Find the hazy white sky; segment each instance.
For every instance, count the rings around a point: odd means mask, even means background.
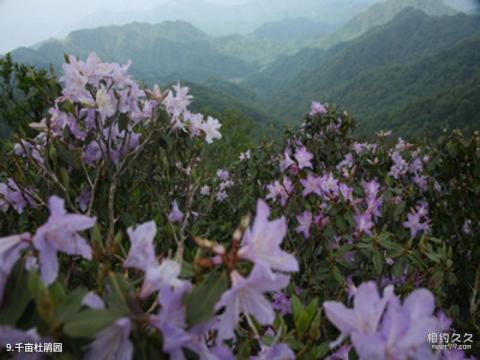
[[[70,31],[76,28],[75,24],[79,24],[91,14],[99,10],[105,10],[125,12],[147,10],[163,3],[171,1],[182,1],[180,0],[83,0],[79,1],[63,0],[0,0],[0,55],[19,46],[28,46],[51,37],[63,37]],[[250,0],[207,0],[210,2],[227,5],[246,2]]]

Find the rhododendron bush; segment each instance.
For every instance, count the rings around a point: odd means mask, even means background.
[[[64,358],[110,359],[155,358],[188,359],[357,359],[462,359],[480,350],[474,341],[470,353],[457,349],[436,350],[427,335],[458,333],[480,336],[480,222],[480,134],[467,139],[457,132],[413,143],[394,138],[390,132],[378,133],[374,142],[359,142],[350,134],[355,124],[348,113],[315,101],[300,128],[287,131],[282,141],[264,141],[218,169],[209,167],[209,148],[222,140],[220,120],[187,110],[194,97],[180,83],[167,90],[142,88],[128,73],[129,65],[107,64],[92,53],[84,62],[69,56],[60,79],[62,90],[43,120],[28,124],[35,136],[18,136],[15,141],[2,143],[3,163],[0,172],[0,346],[20,342],[62,342]]]

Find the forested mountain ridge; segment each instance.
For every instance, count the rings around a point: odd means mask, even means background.
[[[374,128],[390,126],[391,120],[388,115],[423,96],[431,96],[447,87],[460,85],[474,77],[479,68],[480,60],[480,41],[476,34],[480,34],[480,17],[463,15],[439,17],[431,17],[420,11],[411,8],[403,11],[390,23],[376,28],[357,39],[326,50],[308,49],[293,56],[281,58],[262,71],[247,78],[242,84],[260,95],[264,107],[287,121],[298,118],[311,100],[315,98],[344,106],[365,124],[370,124]]]
[[[412,7],[422,11],[429,15],[434,16],[454,15],[458,11],[445,4],[443,0],[387,0],[375,4],[353,18],[344,26],[339,30],[330,36],[320,42],[322,47],[328,47],[338,43],[348,41],[358,37],[367,32],[374,27],[386,24],[395,18],[395,16],[407,8]]]
[[[125,63],[129,58],[133,60],[132,72],[135,77],[149,85],[157,83],[163,87],[179,80],[188,83],[197,90],[197,104],[221,112],[229,108],[235,108],[258,123],[274,120],[280,123],[298,123],[312,99],[338,104],[347,109],[362,123],[361,128],[367,135],[381,128],[398,128],[404,133],[417,134],[422,128],[437,131],[443,126],[452,127],[459,114],[472,114],[470,100],[454,102],[446,92],[450,89],[471,99],[476,92],[479,56],[480,17],[463,14],[451,15],[451,9],[442,4],[435,15],[440,15],[443,8],[448,15],[430,16],[423,11],[410,7],[402,10],[388,23],[373,28],[353,40],[340,43],[327,49],[308,47],[308,28],[317,28],[320,38],[323,24],[309,19],[303,28],[295,18],[268,24],[251,34],[214,37],[183,21],[170,21],[159,24],[134,23],[122,26],[112,26],[72,32],[65,40],[48,40],[32,48],[21,48],[13,51],[15,61],[46,67],[51,63],[59,67],[66,52],[84,58],[93,50],[104,60]],[[421,112],[422,103],[426,110],[435,98],[451,107],[448,111],[443,111],[445,118],[437,119]],[[467,129],[475,116],[466,116],[459,124]],[[312,39],[312,45],[318,46],[318,42]],[[414,0],[403,0],[403,5]],[[406,114],[417,114],[414,119]],[[290,28],[299,30],[288,33]]]
[[[121,26],[111,26],[88,30],[81,30],[73,32],[64,40],[49,40],[42,43],[33,48],[19,48],[12,53],[15,60],[24,63],[44,66],[51,63],[57,66],[61,64],[65,53],[72,54],[83,58],[93,51],[106,61],[125,62],[129,59],[133,60],[132,73],[142,80],[164,83],[181,79],[198,82],[203,81],[211,77],[220,77],[225,79],[241,77],[255,70],[255,66],[236,57],[223,54],[213,48],[211,37],[186,22],[180,21],[168,22],[155,25],[138,23]]]

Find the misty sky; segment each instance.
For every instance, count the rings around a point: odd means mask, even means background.
[[[21,46],[28,46],[52,37],[63,37],[69,32],[76,29],[92,14],[99,10],[119,11],[119,12],[147,10],[170,0],[87,0],[77,1],[55,0],[0,0],[0,54]],[[211,2],[224,5],[230,5],[249,1],[247,0],[207,0]]]
[[[93,27],[115,23],[120,24],[132,21],[145,21],[145,14],[150,14],[150,9],[167,2],[174,3],[189,0],[83,0],[79,1],[59,0],[0,0],[0,55],[21,46],[30,46],[53,37],[64,38],[70,31],[88,27]],[[219,4],[226,6],[260,0],[202,0],[207,2]],[[444,0],[448,3],[480,3],[480,0]],[[349,4],[362,3],[372,3],[379,0],[350,0]],[[122,14],[127,14],[128,21],[124,22],[118,20]],[[233,26],[229,21],[224,24],[229,31]],[[296,7],[296,0],[291,0],[292,9]],[[322,0],[331,4],[335,4],[335,0]],[[207,17],[207,24],[213,23]],[[212,31],[212,29],[201,28],[206,31]],[[271,1],[267,6],[267,11],[271,5]]]

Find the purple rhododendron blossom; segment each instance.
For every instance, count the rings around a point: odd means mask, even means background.
[[[141,290],[140,295],[143,299],[153,293],[158,291],[165,287],[170,287],[175,288],[184,286],[185,281],[179,279],[181,268],[180,264],[173,260],[168,259],[164,259],[159,266],[152,266],[148,267],[145,274],[145,278]]]
[[[418,289],[409,295],[402,305],[399,298],[395,296],[390,299],[385,313],[381,323],[376,333],[366,333],[358,332],[352,333],[352,342],[357,352],[361,359],[368,359],[383,358],[390,354],[396,354],[396,358],[401,359],[423,359],[427,360],[436,358],[432,352],[431,345],[427,341],[427,334],[440,331],[438,321],[433,314],[435,303],[433,295],[427,289]]]
[[[87,210],[91,200],[91,191],[90,187],[86,186],[84,186],[79,195],[76,199],[76,203],[77,203],[81,211],[84,212]]]
[[[341,172],[343,176],[348,177],[348,170],[349,170],[353,167],[354,163],[353,157],[352,153],[348,153],[345,157],[336,167],[337,171]]]
[[[227,170],[223,169],[219,169],[216,174],[219,179],[225,181],[229,179],[230,175],[230,174]]]
[[[250,358],[252,360],[271,360],[275,359],[282,360],[296,360],[295,354],[286,343],[280,343],[274,345],[270,347],[263,347],[259,354]]]
[[[250,159],[252,155],[251,151],[250,149],[240,154],[239,159],[239,161],[245,161]]]
[[[206,196],[210,195],[210,187],[206,185],[205,185],[201,187],[200,192],[200,193],[202,196]]]
[[[92,257],[92,251],[85,239],[77,233],[92,228],[96,222],[96,218],[87,217],[87,216],[66,213],[64,206],[64,200],[56,196],[52,196],[49,200],[50,217],[46,223],[38,228],[33,238],[33,244],[39,253],[41,277],[45,284],[49,285],[54,282],[58,275],[59,267],[57,256],[57,252],[62,252],[71,255],[78,255],[90,260]]]
[[[287,204],[288,200],[294,189],[294,187],[290,179],[285,176],[281,184],[278,180],[271,184],[267,185],[268,195],[267,193],[266,200],[270,199],[274,202],[278,199],[280,199],[280,203],[283,207]]]
[[[297,215],[296,218],[299,224],[296,228],[295,231],[298,233],[302,233],[306,240],[310,238],[310,229],[312,225],[313,221],[313,217],[312,213],[308,211],[304,211],[301,215]]]
[[[228,197],[228,195],[226,191],[219,191],[216,195],[216,197],[215,197],[217,201],[221,203],[225,201]]]
[[[163,339],[163,351],[170,355],[170,359],[184,359],[182,347],[195,352],[201,359],[222,360],[235,359],[229,349],[221,345],[214,348],[208,348],[205,339],[206,335],[213,329],[216,323],[215,319],[192,327],[187,332],[186,311],[183,301],[183,297],[191,290],[191,283],[185,282],[182,287],[172,288],[164,288],[159,292],[158,303],[161,308],[158,314],[150,317],[149,324],[153,327],[161,331]]]
[[[345,184],[341,183],[339,185],[339,191],[343,198],[347,203],[353,203],[353,188]]]
[[[31,236],[28,232],[20,235],[15,235],[3,238],[0,238],[0,306],[2,302],[5,286],[9,275],[12,269],[21,256],[21,251],[28,247],[31,240]]]
[[[294,160],[291,159],[288,149],[285,149],[284,154],[284,158],[281,160],[280,165],[280,169],[283,173],[285,171],[293,165],[295,164]]]
[[[320,178],[319,182],[319,186],[322,194],[325,200],[334,199],[338,198],[339,196],[339,181],[334,177],[332,173],[328,173]]]
[[[287,223],[284,217],[269,222],[270,210],[267,204],[262,200],[258,200],[256,216],[252,227],[246,230],[241,243],[241,247],[238,253],[239,257],[253,262],[258,266],[262,268],[273,276],[272,270],[276,270],[286,272],[295,272],[299,270],[298,262],[294,256],[283,251],[280,246],[287,232]]]
[[[367,212],[361,214],[357,214],[353,217],[356,223],[356,228],[357,232],[361,234],[365,234],[369,236],[372,236],[372,231],[371,231],[375,225],[372,220],[372,215],[371,213],[367,211]]]
[[[319,102],[317,101],[313,101],[311,105],[310,114],[310,116],[323,115],[327,113],[328,111],[326,107]]]
[[[230,275],[232,283],[231,288],[223,294],[219,302],[214,307],[218,311],[224,308],[224,312],[219,317],[218,331],[220,339],[230,339],[235,337],[234,330],[240,318],[241,314],[248,316],[253,316],[260,325],[272,325],[275,318],[274,311],[271,304],[263,294],[267,292],[271,292],[280,291],[288,285],[290,277],[286,275],[268,272],[263,267],[256,265],[247,278],[242,277],[235,269]]]
[[[349,360],[349,354],[352,348],[352,346],[350,345],[345,345],[341,347],[335,352],[326,359],[324,360]]]
[[[462,232],[466,235],[472,235],[472,221],[470,219],[466,219],[462,227]]]
[[[214,118],[209,116],[207,119],[207,121],[203,123],[201,127],[205,134],[205,141],[209,144],[214,143],[212,142],[216,139],[221,139],[222,135],[219,131],[220,127],[222,126],[218,120]]]
[[[6,183],[0,183],[0,211],[7,212],[10,206],[19,214],[22,214],[25,208],[29,205],[35,208],[36,204],[27,190],[22,191],[14,180],[10,178]]]
[[[353,310],[346,308],[343,304],[336,302],[325,302],[324,306],[327,317],[341,332],[339,339],[330,345],[335,347],[342,342],[347,336],[351,337],[352,344],[361,360],[378,359],[386,359],[394,353],[396,359],[404,360],[413,359],[437,359],[436,354],[432,353],[431,345],[427,341],[427,334],[441,332],[445,322],[434,315],[435,301],[431,292],[425,289],[418,289],[413,292],[402,302],[393,292],[393,286],[385,288],[383,299],[379,296],[375,282],[368,282],[360,285],[355,295]]]
[[[124,262],[123,266],[127,268],[135,268],[146,272],[151,267],[159,266],[155,254],[155,250],[153,242],[157,229],[155,222],[151,221],[138,226],[135,228],[131,227],[127,229],[131,245],[127,258]]]
[[[304,146],[297,148],[297,149],[294,156],[298,164],[299,169],[310,168],[314,167],[313,166],[311,162],[313,158],[313,154],[310,153],[305,146]]]
[[[132,343],[129,338],[130,336],[132,326],[130,318],[121,318],[105,329],[96,334],[95,339],[90,345],[85,357],[86,360],[106,360],[110,359],[123,360],[132,360],[134,348]]]
[[[301,179],[300,182],[304,188],[303,192],[302,193],[303,197],[307,197],[308,195],[313,193],[318,195],[320,196],[322,195],[322,191],[320,186],[321,184],[321,178],[319,177],[314,176],[313,174],[309,173],[306,179]]]
[[[394,151],[391,156],[391,158],[393,162],[393,164],[390,170],[389,175],[398,180],[399,179],[408,172],[408,163],[404,160],[399,151]]]
[[[35,328],[28,331],[21,330],[8,326],[0,325],[0,349],[4,349],[8,344],[14,349],[15,344],[24,344],[29,343],[31,344],[47,342],[50,339],[42,339],[37,332]],[[32,353],[21,352],[16,354],[15,359],[20,360],[38,360],[46,358],[45,354],[32,352]]]
[[[411,213],[407,214],[407,220],[403,224],[404,227],[410,230],[411,235],[412,239],[416,237],[418,233],[426,233],[430,231],[430,225],[431,221],[428,217],[428,207],[421,205],[417,205],[416,209],[412,209]]]
[[[83,305],[91,309],[95,309],[97,310],[104,309],[105,305],[102,299],[102,298],[95,293],[91,291],[86,294],[81,303]]]
[[[476,358],[474,357],[467,357],[464,352],[463,350],[455,349],[451,349],[445,348],[447,349],[442,350],[439,360],[476,360]]]
[[[368,282],[360,285],[357,290],[354,299],[354,305],[353,310],[338,302],[328,301],[323,304],[328,319],[339,329],[341,333],[339,337],[335,342],[331,344],[331,347],[335,347],[341,343],[346,337],[354,333],[370,334],[374,334],[377,330],[381,318],[388,302],[393,295],[393,287],[387,287],[384,291],[384,296],[380,297],[375,282]]]
[[[289,297],[283,292],[277,292],[273,294],[273,299],[272,306],[274,310],[278,312],[283,316],[290,314],[292,310],[291,305],[291,301]]]
[[[179,223],[183,220],[184,216],[183,212],[180,210],[176,200],[175,199],[172,203],[172,207],[170,212],[168,216],[168,219],[172,224]]]

